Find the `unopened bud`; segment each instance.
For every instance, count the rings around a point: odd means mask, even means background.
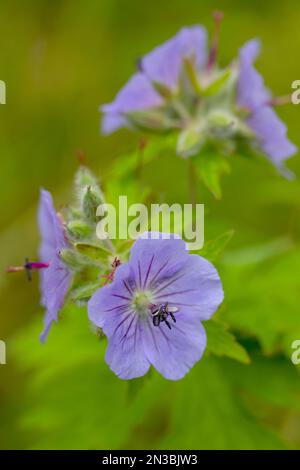
[[[92,229],[87,223],[79,219],[74,219],[76,220],[73,220],[68,223],[66,228],[69,236],[73,239],[76,240],[82,240],[87,238],[91,235]]]
[[[81,255],[74,250],[72,249],[67,249],[69,248],[62,250],[60,253],[60,257],[63,262],[72,270],[76,271],[80,270],[82,266],[86,264],[83,259]]]
[[[97,218],[96,214],[97,208],[99,205],[103,203],[103,199],[95,189],[91,187],[88,187],[83,197],[82,206],[84,214],[85,217],[87,221],[92,222],[97,222]]]
[[[174,123],[166,116],[160,111],[149,110],[147,111],[138,111],[127,113],[126,115],[129,121],[133,126],[143,130],[147,130],[162,131],[170,129],[174,127]]]
[[[184,157],[188,157],[197,153],[205,142],[205,137],[202,130],[198,127],[194,126],[190,126],[181,132],[178,139],[177,146],[177,153]]]

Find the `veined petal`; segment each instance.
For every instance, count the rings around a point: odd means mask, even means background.
[[[146,374],[150,366],[150,364],[144,352],[144,348],[142,338],[143,331],[140,318],[135,314],[134,314],[127,318],[120,328],[118,328],[109,340],[105,358],[108,365],[118,377],[125,380],[139,377]]]
[[[108,337],[110,337],[114,335],[116,325],[126,317],[132,313],[131,305],[133,293],[133,289],[135,288],[135,284],[132,284],[133,280],[130,267],[127,263],[117,268],[115,278],[112,284],[103,286],[96,291],[88,302],[88,311],[89,319],[96,325],[101,328]]]
[[[145,232],[134,244],[131,250],[130,260],[130,264],[139,289],[146,289],[153,286],[154,284],[159,283],[162,278],[168,277],[178,272],[187,260],[189,255],[184,241],[180,238],[173,234],[164,234],[167,238],[162,238],[163,235],[155,232]]]
[[[145,352],[148,359],[155,368],[166,378],[172,380],[179,380],[185,375],[202,356],[206,346],[206,334],[204,329],[199,320],[190,318],[183,323],[172,324],[172,329],[170,330],[163,323],[158,327],[154,327],[150,319],[144,324],[143,334],[143,340]]]
[[[168,278],[162,280],[153,291],[153,302],[156,304],[168,302],[170,306],[175,306],[180,310],[176,313],[176,317],[180,321],[181,314],[184,310],[186,316],[200,320],[208,320],[214,313],[222,302],[224,297],[221,281],[217,271],[211,263],[198,255],[189,255],[184,265],[179,272]]]
[[[141,334],[140,318],[132,308],[131,302],[132,298],[132,288],[130,267],[126,264],[117,269],[115,281],[110,285],[105,286],[100,289],[93,295],[88,304],[88,311],[90,320],[99,327],[102,328],[109,341],[106,353],[106,362],[119,378],[128,379],[139,377],[145,374],[148,370],[150,365],[144,353]]]

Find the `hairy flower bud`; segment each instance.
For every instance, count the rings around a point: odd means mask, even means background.
[[[91,235],[92,231],[91,227],[87,223],[82,220],[78,219],[76,219],[69,222],[66,227],[68,235],[73,239],[76,240],[82,240],[87,238]]]
[[[83,257],[73,249],[65,248],[67,249],[63,249],[60,253],[60,257],[63,262],[68,266],[70,270],[77,271],[81,269],[86,263]]]
[[[83,198],[82,205],[84,215],[87,221],[90,222],[95,223],[97,220],[96,212],[99,205],[103,203],[103,200],[102,195],[100,196],[98,191],[95,191],[95,189],[89,186],[86,190],[86,191]]]
[[[200,126],[193,125],[182,131],[179,135],[177,143],[177,151],[178,155],[185,157],[189,157],[187,156],[193,155],[199,151],[205,141],[205,136],[203,132],[200,128]]]

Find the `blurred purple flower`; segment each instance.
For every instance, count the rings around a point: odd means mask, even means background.
[[[273,105],[280,104],[281,100],[273,99],[264,84],[263,78],[252,65],[260,51],[260,43],[256,40],[249,41],[240,49],[238,68],[232,65],[222,70],[216,63],[219,41],[220,26],[223,16],[221,12],[214,12],[215,29],[209,52],[208,50],[206,30],[201,26],[184,27],[172,38],[142,58],[139,64],[139,70],[120,91],[112,103],[102,106],[103,117],[102,130],[104,134],[108,134],[122,127],[142,128],[151,131],[173,130],[179,132],[177,144],[177,153],[184,157],[198,154],[202,147],[213,137],[218,145],[220,141],[228,141],[229,147],[236,148],[236,138],[245,138],[250,145],[254,145],[264,152],[270,161],[288,176],[288,172],[284,167],[284,161],[297,152],[297,147],[287,139],[287,128],[274,111]],[[245,110],[247,115],[239,112],[238,108]]]
[[[102,329],[108,339],[108,345],[106,353],[106,362],[120,379],[131,379],[145,375],[151,364],[167,379],[176,380],[181,379],[202,356],[206,346],[206,334],[201,322],[210,318],[223,300],[223,291],[219,276],[212,264],[199,256],[189,254],[184,241],[174,236],[169,239],[163,239],[162,234],[146,233],[134,243],[128,263],[120,266],[117,270],[113,283],[99,289],[91,298],[88,305],[89,319]]]
[[[282,169],[285,160],[297,152],[297,147],[289,141],[286,135],[287,129],[285,125],[279,118],[271,106],[271,94],[265,87],[263,79],[254,67],[253,63],[256,59],[260,51],[260,45],[259,41],[254,39],[248,42],[240,49],[239,58],[239,68],[238,91],[237,97],[239,106],[246,109],[250,114],[246,122],[253,131],[257,137],[261,148],[275,165]]]
[[[60,255],[61,250],[68,247],[68,243],[65,237],[65,232],[61,221],[55,210],[51,194],[47,191],[41,188],[38,216],[38,221],[41,235],[40,258],[41,262],[45,263],[49,263],[50,267],[41,271],[41,303],[46,309],[46,313],[44,323],[44,330],[40,336],[41,342],[44,342],[50,329],[52,322],[58,320],[58,314],[63,305],[65,297],[71,282],[71,274],[69,270],[61,260]]]
[[[161,85],[176,93],[179,84],[179,80],[185,58],[192,59],[196,67],[199,69],[205,65],[207,61],[207,38],[205,29],[200,26],[194,26],[181,29],[175,36],[142,58],[139,66],[140,72],[136,73],[120,91],[113,103],[102,106],[101,110],[104,114],[102,125],[102,130],[104,134],[108,134],[118,129],[127,125],[126,113],[158,107],[164,103],[164,99],[155,88],[155,84]]]

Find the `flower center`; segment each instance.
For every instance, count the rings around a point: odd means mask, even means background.
[[[134,296],[132,304],[133,305],[133,309],[140,315],[144,315],[148,314],[152,304],[151,301],[151,296],[150,292],[146,291],[137,291]]]

